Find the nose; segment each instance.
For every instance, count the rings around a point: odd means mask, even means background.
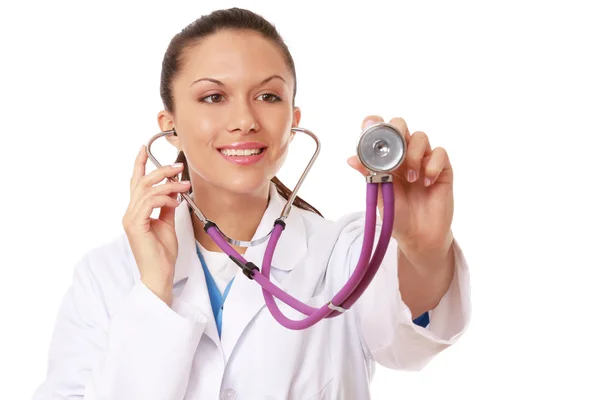
[[[231,116],[228,129],[231,133],[237,132],[245,135],[257,131],[259,128],[254,111],[251,105],[245,100],[240,99],[239,101],[235,101],[231,109]]]

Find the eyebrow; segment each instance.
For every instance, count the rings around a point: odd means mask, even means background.
[[[224,83],[218,80],[212,78],[206,77],[205,78],[201,78],[195,81],[190,84],[190,87],[196,83],[203,81],[206,81],[214,83],[220,86],[225,86]],[[285,79],[279,75],[275,74],[268,77],[261,82],[260,85],[262,85],[274,79],[279,79],[286,83],[288,82]]]

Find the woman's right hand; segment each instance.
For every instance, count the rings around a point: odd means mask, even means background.
[[[140,273],[142,282],[166,304],[171,306],[175,263],[178,252],[178,243],[175,231],[174,219],[175,209],[179,204],[177,197],[178,193],[188,191],[190,187],[190,182],[172,182],[167,179],[166,183],[159,184],[168,177],[174,177],[182,171],[183,165],[176,165],[164,166],[153,171],[146,176],[145,172],[147,159],[146,146],[142,146],[136,159],[132,177],[130,183],[130,202],[126,212],[123,217],[122,223]],[[161,208],[158,219],[150,218],[154,208]]]

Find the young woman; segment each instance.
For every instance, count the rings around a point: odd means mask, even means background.
[[[131,180],[131,201],[123,218],[124,236],[88,253],[76,267],[72,287],[64,298],[51,344],[48,377],[35,394],[37,400],[58,398],[171,400],[198,399],[367,399],[375,364],[402,370],[420,369],[437,354],[455,342],[465,330],[470,317],[468,268],[450,230],[453,213],[453,171],[443,148],[432,148],[425,132],[410,133],[403,118],[388,121],[404,134],[408,144],[405,162],[394,173],[395,220],[391,243],[377,274],[362,297],[348,311],[301,330],[287,329],[277,322],[266,307],[261,286],[250,278],[216,246],[186,202],[177,200],[180,193],[191,193],[195,205],[229,237],[246,241],[267,235],[291,193],[276,177],[293,137],[292,128],[300,125],[301,111],[295,104],[296,82],[294,63],[288,49],[274,27],[258,15],[245,10],[229,9],[203,16],[174,37],[164,57],[160,88],[164,107],[157,117],[161,131],[176,130],[168,139],[179,151],[178,163],[146,174],[147,149],[139,149]],[[347,281],[357,263],[362,245],[364,213],[355,213],[331,222],[306,202],[297,197],[273,259],[270,279],[286,292],[317,308],[328,302]],[[247,259],[261,266],[266,243],[255,247],[235,247]],[[279,308],[289,319],[301,319],[306,316],[283,304]],[[367,174],[355,156],[348,163],[363,174]],[[375,116],[364,119],[363,127],[383,120]],[[157,220],[150,217],[154,209],[161,209]],[[182,180],[162,182],[176,174]]]

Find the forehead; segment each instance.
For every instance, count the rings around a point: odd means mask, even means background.
[[[189,48],[185,53],[183,67],[181,73],[182,79],[197,79],[203,77],[217,77],[236,79],[244,78],[261,79],[273,74],[290,75],[283,53],[274,42],[253,31],[240,31],[224,30],[204,38],[198,43]]]

